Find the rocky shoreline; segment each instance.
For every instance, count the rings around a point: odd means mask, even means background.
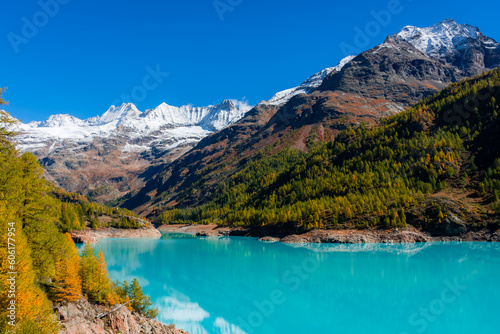
[[[101,228],[94,230],[89,228],[81,231],[72,231],[71,235],[75,243],[95,243],[99,240],[113,238],[133,238],[160,239],[163,233],[180,233],[203,237],[216,236],[238,236],[255,237],[262,241],[269,242],[298,243],[343,243],[348,244],[371,243],[408,243],[442,241],[471,241],[500,242],[500,229],[495,231],[484,229],[475,231],[464,229],[454,229],[432,233],[420,230],[412,226],[402,229],[392,229],[388,230],[375,228],[360,230],[337,230],[315,229],[306,232],[277,230],[279,229],[271,227],[254,228],[238,227],[222,227],[215,224],[203,225],[195,225],[183,224],[179,225],[162,225],[157,228],[151,226],[147,228],[132,229]]]
[[[372,243],[409,243],[426,242],[449,241],[475,241],[496,242],[500,242],[500,230],[494,231],[486,229],[475,231],[451,231],[437,235],[422,231],[411,226],[403,229],[394,229],[390,230],[376,229],[354,230],[334,230],[316,229],[303,233],[291,231],[287,233],[273,228],[264,228],[220,227],[214,224],[208,225],[163,225],[158,228],[161,232],[170,233],[184,233],[199,236],[242,236],[255,237],[264,242],[280,242],[293,244],[306,243],[336,243],[349,244]]]
[[[136,238],[159,239],[161,236],[161,231],[152,226],[145,228],[145,227],[138,229],[128,229],[106,228],[99,228],[95,230],[88,228],[84,230],[78,231],[72,231],[71,235],[75,243],[96,243],[99,239],[120,238]]]
[[[168,326],[135,312],[130,311],[127,307],[123,307],[99,319],[97,315],[106,313],[115,308],[106,307],[101,305],[91,304],[87,299],[83,298],[75,302],[55,306],[58,315],[58,319],[61,323],[63,328],[59,332],[59,334],[111,334],[115,333],[130,334],[190,334],[180,329],[175,329],[175,326]]]

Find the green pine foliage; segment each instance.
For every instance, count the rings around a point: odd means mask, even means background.
[[[150,297],[144,294],[138,280],[135,277],[130,285],[126,280],[122,283],[118,282],[118,281],[114,283],[115,288],[119,297],[124,301],[131,300],[131,305],[132,309],[141,314],[146,316],[150,318],[156,318],[160,311],[156,308],[152,308],[153,304],[151,301]]]
[[[114,207],[110,207],[105,205],[89,202],[87,198],[80,194],[67,192],[59,188],[52,187],[52,196],[61,201],[61,217],[58,226],[62,232],[69,232],[73,230],[81,230],[88,226],[94,229],[101,227],[105,228],[110,227],[119,228],[138,229],[144,227],[137,215],[128,209]]]
[[[209,202],[195,207],[169,209],[157,214],[158,221],[165,224],[182,223],[216,223],[220,225],[243,226],[273,225],[307,229],[319,227],[334,228],[357,228],[377,226],[386,228],[405,227],[409,221],[423,223],[432,222],[439,223],[448,213],[429,215],[427,208],[439,194],[478,192],[485,198],[485,205],[472,206],[472,211],[485,212],[492,209],[500,212],[500,145],[498,136],[500,125],[498,102],[500,98],[500,69],[481,76],[451,85],[442,91],[424,100],[409,110],[381,120],[377,126],[369,127],[363,124],[340,132],[332,143],[311,144],[308,154],[287,149],[273,155],[258,154],[218,187],[216,194]],[[468,208],[461,210],[462,214],[474,213]]]

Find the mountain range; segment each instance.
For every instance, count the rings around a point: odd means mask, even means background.
[[[224,128],[240,119],[251,107],[244,102],[233,100],[225,100],[221,104],[205,107],[194,107],[190,106],[174,107],[164,103],[155,108],[141,112],[133,103],[125,103],[120,106],[112,106],[102,115],[84,120],[68,115],[53,115],[44,121],[18,125],[19,134],[16,138],[21,151],[30,151],[39,158],[46,172],[46,177],[68,191],[83,193],[103,202],[119,197],[143,185],[145,179],[159,164],[170,162],[190,149],[201,139],[213,132]]]
[[[286,147],[307,151],[315,143],[334,139],[340,130],[363,123],[374,124],[382,117],[398,113],[452,83],[497,67],[500,63],[500,45],[492,39],[481,34],[478,28],[451,20],[447,20],[426,28],[407,26],[397,33],[387,37],[383,43],[358,55],[346,57],[337,66],[325,69],[311,76],[299,86],[276,93],[270,100],[261,102],[253,108],[242,102],[226,100],[219,105],[202,108],[186,107],[172,107],[165,104],[141,113],[133,104],[112,107],[100,117],[82,120],[66,115],[56,115],[43,122],[34,122],[21,125],[18,140],[21,150],[35,153],[46,169],[47,177],[67,190],[80,192],[100,201],[109,201],[125,195],[118,203],[146,214],[151,212],[154,207],[183,207],[205,203],[213,196],[215,186],[232,175],[244,164],[258,155],[272,154]]]

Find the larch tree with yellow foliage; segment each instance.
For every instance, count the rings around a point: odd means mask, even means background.
[[[108,302],[110,296],[112,291],[111,282],[108,274],[104,256],[101,249],[99,250],[98,257],[98,269],[97,273],[98,291],[98,296],[97,301],[103,303]]]
[[[93,248],[87,243],[82,253],[80,275],[82,278],[82,287],[83,293],[87,295],[93,301],[103,304],[117,302],[118,297],[116,295],[113,291],[112,285],[108,275],[106,265],[102,251],[100,250],[97,257]]]
[[[82,288],[81,279],[79,274],[80,268],[80,259],[73,241],[70,235],[66,232],[65,239],[68,246],[68,254],[58,261],[56,265],[56,274],[54,286],[55,301],[74,301],[80,299],[82,294]]]
[[[59,329],[59,324],[50,304],[45,295],[36,284],[35,273],[32,266],[32,262],[30,252],[26,238],[21,228],[21,224],[19,222],[15,224],[15,241],[16,247],[15,271],[15,296],[12,295],[11,289],[4,285],[11,276],[12,269],[7,261],[2,261],[8,257],[7,250],[8,234],[1,232],[0,245],[0,257],[2,260],[0,267],[0,280],[2,283],[0,291],[0,327],[3,331],[8,329],[15,333],[57,333]],[[15,302],[15,318],[9,317],[7,306],[14,300]],[[2,226],[2,231],[4,231],[5,226]]]

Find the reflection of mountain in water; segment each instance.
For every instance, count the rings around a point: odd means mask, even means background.
[[[161,240],[165,240],[184,239],[194,239],[197,237],[193,235],[185,233],[162,233]]]
[[[324,253],[329,252],[345,252],[349,253],[368,252],[373,252],[371,253],[379,252],[414,255],[425,249],[431,245],[431,243],[411,243],[389,244],[372,243],[362,244],[291,244],[285,244],[294,248],[303,248],[311,250],[315,252],[320,252]]]
[[[446,245],[452,245],[456,246],[463,251],[465,257],[469,259],[474,258],[482,259],[489,258],[493,261],[500,261],[500,257],[490,256],[491,252],[500,252],[500,244],[496,243],[478,242],[427,242],[425,243],[403,243],[393,244],[377,243],[355,244],[325,244],[299,243],[295,244],[291,243],[284,244],[293,248],[301,248],[313,251],[319,253],[357,253],[362,252],[371,253],[384,252],[382,253],[405,254],[411,256],[415,255],[420,252],[429,247],[442,247]]]

